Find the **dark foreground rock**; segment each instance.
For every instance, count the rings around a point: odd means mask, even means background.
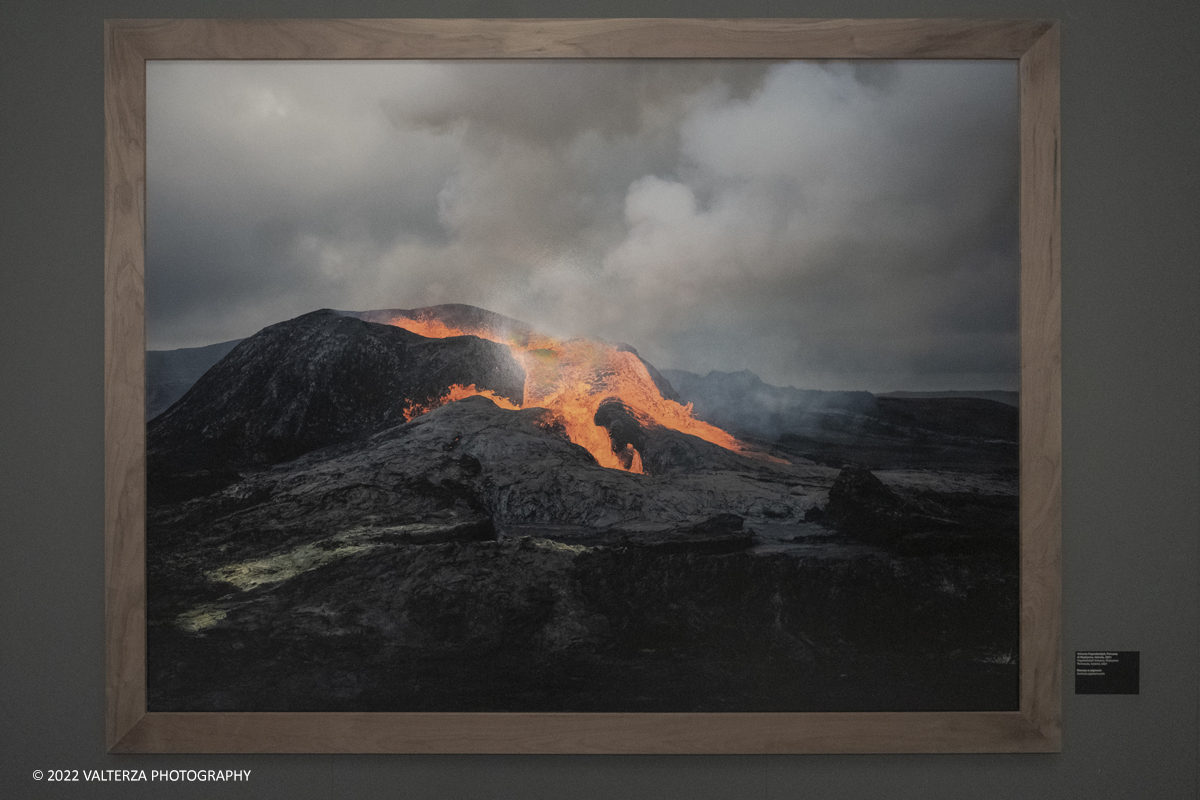
[[[487,515],[501,527],[521,524],[581,526],[630,534],[684,529],[723,514],[742,519],[800,518],[824,491],[834,472],[826,468],[772,464],[722,451],[722,462],[738,469],[677,468],[666,475],[639,475],[600,467],[586,450],[572,443],[545,409],[506,410],[478,395],[443,406],[413,421],[387,429],[365,439],[310,453],[289,462],[246,474],[208,494],[149,509],[149,557],[189,548],[227,558],[251,558],[280,545],[331,536],[349,528],[415,523],[441,514]],[[693,453],[718,446],[670,430],[672,440],[683,440]]]
[[[744,550],[754,545],[754,535],[744,529],[744,519],[734,514],[721,514],[691,525],[664,532],[641,532],[629,538],[630,545],[661,554],[676,553],[690,553],[700,555],[716,555]]]
[[[785,555],[670,553],[651,547],[586,547],[526,536],[511,541],[417,545],[381,540],[275,582],[249,583],[185,611],[152,617],[149,635],[150,710],[386,710],[535,711],[928,710],[1011,709],[1017,706],[1017,577],[989,559],[889,557],[881,554],[841,558],[796,558]]]
[[[829,491],[829,499],[824,515],[835,527],[850,535],[875,544],[893,545],[912,528],[918,511],[887,487],[867,468],[849,465],[841,470]]]
[[[808,520],[821,519],[848,536],[907,555],[990,551],[1014,560],[1018,551],[1017,539],[1019,506],[1015,495],[992,496],[958,492],[909,491],[906,496],[889,487],[868,469],[860,466],[847,466],[841,470],[829,491],[827,506],[822,510],[814,509],[805,515]]]
[[[833,469],[771,463],[729,454],[731,468],[707,469],[701,463],[655,476],[602,469],[539,408],[508,412],[482,397],[470,397],[381,432],[244,474],[216,492],[150,508],[147,543],[150,707],[154,710],[447,710],[640,711],[1011,709],[1016,704],[1017,598],[1015,518],[995,514],[1015,497],[932,491],[940,482],[922,472],[902,494],[868,475],[844,476],[836,493]],[[757,547],[755,528],[800,522],[827,495],[834,517],[868,527],[897,515],[902,535],[886,549],[842,543],[857,539],[835,528],[803,544]],[[903,548],[925,533],[904,528],[908,518],[935,517],[948,513],[957,538],[970,531],[1009,543],[1006,550],[946,548],[934,540],[918,557]]]

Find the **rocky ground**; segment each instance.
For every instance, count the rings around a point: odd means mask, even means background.
[[[677,431],[642,424],[616,404],[596,414],[614,440],[636,442],[647,474],[601,468],[543,409],[505,410],[483,396],[467,397],[404,422],[409,403],[480,375],[498,391],[516,392],[516,368],[502,349],[474,336],[434,341],[328,311],[245,340],[149,429],[147,550],[149,710],[880,710],[1013,709],[1017,702],[1018,594],[1015,439],[1008,462],[1000,459],[1005,431],[969,436],[969,409],[885,408],[855,395],[855,412],[890,424],[866,444],[889,455],[883,469],[802,454],[781,435],[758,437],[761,449],[787,462],[741,455]],[[380,365],[406,364],[407,375],[355,394],[340,390],[344,379],[368,381]],[[904,454],[915,436],[952,452],[948,467]],[[282,389],[292,375],[334,375],[306,383],[301,401]],[[845,430],[836,430],[838,447],[854,446]],[[296,412],[297,403],[339,414]]]
[[[581,546],[525,534],[512,540],[415,544],[380,538],[358,550],[343,546],[335,558],[302,571],[225,593],[173,617],[164,615],[151,630],[151,708],[158,710],[552,710],[562,711],[911,710],[1015,708],[1016,692],[1015,580],[997,564],[985,567],[965,557],[897,558],[869,550],[832,554],[671,552],[630,544]]]

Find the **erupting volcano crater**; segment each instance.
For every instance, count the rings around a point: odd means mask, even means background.
[[[580,338],[558,339],[535,332],[523,323],[470,306],[446,305],[410,310],[373,311],[354,315],[361,319],[393,325],[431,339],[474,336],[508,346],[526,375],[521,403],[513,403],[489,390],[456,384],[429,405],[414,409],[413,417],[437,406],[475,394],[483,395],[507,409],[545,407],[561,422],[571,441],[587,449],[601,466],[638,473],[645,472],[640,444],[627,434],[614,437],[609,421],[614,415],[602,413],[602,406],[616,402],[624,408],[623,420],[633,419],[640,428],[655,426],[689,434],[739,454],[768,459],[772,457],[753,450],[726,431],[695,418],[691,405],[679,402],[668,382],[630,346]]]

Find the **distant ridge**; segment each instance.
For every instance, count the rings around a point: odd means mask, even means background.
[[[990,400],[1014,407],[1019,407],[1019,391],[985,390],[983,391],[933,391],[929,392],[907,391],[897,391],[886,393],[876,393],[876,397],[891,397],[905,399],[965,398]]]
[[[985,469],[1007,465],[1016,451],[1018,432],[1017,392],[962,392],[873,394],[865,391],[820,391],[768,385],[749,370],[732,373],[713,371],[705,375],[670,369],[661,371],[686,402],[691,402],[697,417],[740,436],[766,440],[791,455],[835,466],[853,463],[879,469],[919,466],[923,467]]]
[[[233,349],[242,339],[228,341],[199,347],[154,351],[147,351],[145,366],[146,394],[146,420],[153,419],[179,400],[199,378]]]

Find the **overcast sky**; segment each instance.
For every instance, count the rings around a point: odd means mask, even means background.
[[[358,310],[462,302],[508,314],[551,334],[591,336],[629,343],[657,367],[696,371],[752,369],[770,384],[829,389],[1017,389],[1019,367],[1017,240],[1017,79],[1015,62],[781,63],[753,62],[152,62],[148,64],[147,336],[150,349],[196,346],[250,335],[265,326],[321,307]]]

